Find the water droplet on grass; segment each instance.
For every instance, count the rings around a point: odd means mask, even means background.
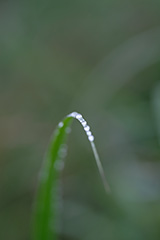
[[[76,117],[78,113],[77,112],[73,112],[72,115],[74,117]]]
[[[86,133],[89,137],[90,136],[92,135],[91,131],[87,131]]]
[[[86,132],[90,130],[90,128],[87,124],[86,128],[85,126],[84,129]]]
[[[94,140],[94,136],[92,135],[88,137],[88,140],[91,142],[95,141]]]
[[[76,117],[76,119],[80,120],[82,117],[82,115],[81,114],[77,114]]]
[[[77,120],[81,121],[80,122],[81,124],[84,120],[85,119],[81,118]]]
[[[60,122],[58,125],[60,128],[63,127],[64,123],[63,125],[63,122]]]
[[[85,120],[82,122],[82,126],[85,127],[86,127],[87,123]]]

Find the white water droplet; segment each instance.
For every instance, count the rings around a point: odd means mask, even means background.
[[[87,124],[88,123],[84,120],[82,123],[82,125],[84,128]]]
[[[58,125],[60,128],[63,127],[64,123],[63,125],[63,122],[60,122]]]
[[[76,116],[76,120],[77,118],[78,120],[82,118],[82,115],[81,114],[77,114]]]
[[[83,117],[77,120],[81,121],[79,122],[81,123],[84,121]]]
[[[87,124],[86,128],[85,126],[84,129],[86,132],[90,130],[90,128]]]
[[[92,135],[88,137],[88,139],[90,142],[94,141],[94,136]]]
[[[67,116],[74,117],[74,118],[79,114],[77,112],[73,112]]]
[[[89,137],[90,136],[92,135],[91,131],[87,131],[86,133]]]

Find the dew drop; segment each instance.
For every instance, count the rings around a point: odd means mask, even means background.
[[[81,123],[85,120],[82,118],[79,119],[80,123]]]
[[[58,125],[60,128],[63,127],[64,123],[63,125],[63,122],[60,122]]]
[[[86,132],[90,130],[90,128],[87,124],[86,128],[85,126],[84,129]]]
[[[89,137],[90,136],[92,135],[91,131],[87,131],[86,133]]]
[[[82,125],[84,128],[87,124],[88,123],[84,120],[82,123]]]
[[[67,116],[74,117],[74,118],[79,114],[77,112],[73,112]]]
[[[88,137],[88,140],[91,142],[95,141],[94,140],[94,136],[92,135]]]
[[[82,118],[82,115],[81,114],[77,114],[76,116],[76,120],[77,118],[78,120]]]

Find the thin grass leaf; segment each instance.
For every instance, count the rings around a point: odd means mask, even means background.
[[[55,231],[56,219],[57,218],[56,209],[57,190],[58,186],[59,172],[58,166],[61,162],[61,158],[60,153],[63,147],[66,140],[67,135],[69,131],[68,130],[74,118],[78,120],[81,124],[86,132],[87,136],[92,148],[98,168],[104,185],[106,191],[109,192],[109,186],[106,180],[101,162],[94,143],[94,137],[91,131],[89,126],[81,114],[74,112],[66,117],[62,122],[60,122],[54,134],[49,147],[44,164],[40,178],[40,182],[37,196],[36,200],[36,204],[34,218],[33,240],[55,240],[57,239]]]

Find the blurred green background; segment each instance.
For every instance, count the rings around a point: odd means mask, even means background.
[[[91,126],[107,178],[111,186],[112,193],[109,197],[104,191],[90,146],[80,124],[74,123],[73,130],[68,142],[68,152],[65,169],[62,174],[63,190],[63,209],[61,215],[61,228],[57,230],[60,240],[160,240],[160,234],[160,78],[160,0],[134,0],[104,0],[96,1],[84,0],[78,1],[74,0],[64,1],[42,0],[6,1],[1,0],[0,5],[0,149],[0,240],[31,240],[31,224],[33,205],[38,182],[38,176],[50,137],[58,122],[67,114],[73,111],[81,112],[88,121]]]

